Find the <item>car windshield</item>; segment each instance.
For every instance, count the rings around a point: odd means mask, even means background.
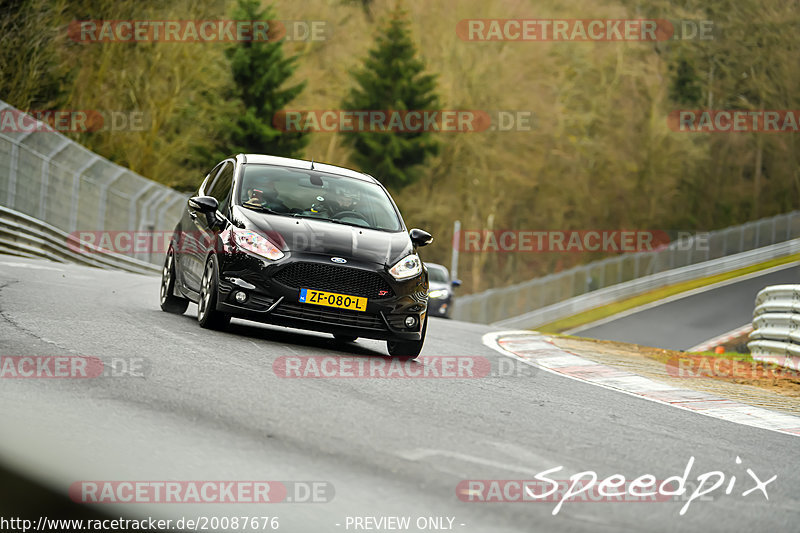
[[[448,277],[448,273],[445,268],[431,265],[428,265],[428,272],[430,281],[439,282],[445,282],[445,283],[449,281]]]
[[[355,178],[308,170],[258,164],[246,164],[237,194],[238,204],[246,208],[264,211],[279,215],[320,219],[354,226],[386,231],[399,231],[403,229],[398,215],[386,192],[377,184]]]

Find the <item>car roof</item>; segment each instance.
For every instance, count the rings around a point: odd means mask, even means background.
[[[260,154],[239,154],[235,157],[243,164],[260,164],[282,166],[301,169],[312,170],[312,161],[290,158]],[[334,174],[350,177],[379,184],[378,180],[368,174],[343,167],[313,161],[313,170]]]
[[[427,262],[425,262],[425,265],[430,268],[430,267],[434,267],[436,269],[440,269],[446,271],[444,272],[448,272],[448,269],[444,266],[439,264]]]

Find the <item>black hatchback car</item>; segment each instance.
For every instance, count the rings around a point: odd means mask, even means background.
[[[453,293],[455,287],[461,286],[461,281],[457,279],[452,280],[448,269],[442,265],[431,263],[426,263],[426,268],[428,272],[430,287],[428,295],[429,299],[429,315],[446,318],[450,318],[454,303],[455,298]]]
[[[194,197],[190,198],[170,242],[163,268],[160,301],[164,312],[184,313],[190,301],[198,303],[198,321],[203,328],[224,329],[233,317],[329,333],[342,342],[351,342],[360,337],[386,340],[389,355],[413,358],[420,353],[427,332],[428,272],[415,250],[432,242],[431,235],[419,229],[407,230],[397,207],[384,187],[374,177],[345,168],[301,160],[261,155],[241,154],[222,161],[208,174]]]

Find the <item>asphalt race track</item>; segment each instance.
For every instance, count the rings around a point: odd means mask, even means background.
[[[685,350],[746,324],[752,320],[755,297],[760,290],[771,285],[800,283],[800,267],[794,264],[781,269],[671,301],[598,324],[572,330],[571,334],[589,338],[627,342],[667,349]]]
[[[199,329],[193,304],[183,317],[159,311],[158,278],[0,255],[0,354],[26,356],[81,355],[128,362],[131,373],[94,379],[0,379],[0,463],[66,494],[69,486],[80,480],[249,480],[325,481],[336,495],[326,503],[224,504],[103,504],[107,513],[139,516],[277,516],[281,531],[318,533],[355,531],[347,517],[423,517],[454,517],[452,531],[488,533],[518,531],[797,531],[800,520],[800,439],[710,418],[524,367],[517,375],[464,379],[287,379],[276,376],[272,363],[281,356],[333,356],[339,358],[373,358],[387,353],[382,342],[362,340],[342,348],[330,336],[234,321],[228,333]],[[659,479],[682,475],[691,456],[696,458],[689,479],[715,470],[737,478],[731,495],[718,488],[711,497],[694,501],[682,517],[679,513],[685,502],[566,502],[554,517],[555,502],[479,503],[460,501],[455,490],[461,480],[531,480],[536,473],[563,465],[555,480],[590,469],[603,478],[620,473],[630,480],[648,473]],[[422,356],[475,356],[487,358],[495,371],[506,358],[480,343],[489,327],[434,318]],[[751,292],[758,286],[791,278],[797,270],[700,298],[712,302],[719,314],[749,314],[750,293],[741,305],[731,305],[726,294]],[[769,501],[757,490],[742,496],[753,484],[748,467],[762,480],[778,475],[766,488]],[[689,332],[675,344],[688,345],[697,341]]]

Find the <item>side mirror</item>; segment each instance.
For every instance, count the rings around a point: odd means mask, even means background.
[[[415,228],[410,230],[409,234],[412,242],[416,247],[420,247],[425,246],[429,244],[433,241],[433,237],[428,233],[420,229]]]
[[[218,201],[214,197],[208,196],[196,196],[188,199],[188,204],[191,209],[204,213],[215,213],[219,206]]]
[[[451,281],[451,283],[453,287],[458,287],[462,285],[462,281],[458,279],[456,279]]]

